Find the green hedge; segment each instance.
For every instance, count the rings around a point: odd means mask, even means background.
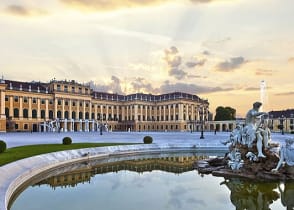
[[[7,146],[5,142],[1,140],[0,141],[0,153],[2,153],[6,150]]]
[[[145,136],[143,139],[144,144],[151,144],[153,142],[153,138],[150,136]]]
[[[69,137],[64,137],[62,141],[63,143],[63,145],[68,145],[72,144],[72,139]]]

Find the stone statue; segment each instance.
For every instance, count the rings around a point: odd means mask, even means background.
[[[228,140],[221,141],[222,144],[227,145],[229,143],[233,145],[234,146],[238,143],[242,143],[242,131],[243,133],[242,127],[238,122],[236,126],[236,127],[230,134],[230,136]]]
[[[294,166],[294,140],[293,138],[289,138],[285,140],[285,145],[282,146],[280,150],[280,158],[278,163],[276,167],[277,168],[272,169],[272,172],[277,172],[281,166],[281,165],[285,163],[289,166]]]
[[[244,162],[241,158],[241,152],[236,149],[235,149],[229,153],[228,156],[231,159],[228,162],[228,166],[233,170],[238,170],[243,166]]]
[[[251,148],[254,141],[258,141],[257,142],[258,157],[265,157],[265,156],[262,152],[262,147],[263,137],[258,133],[259,131],[258,129],[260,125],[261,122],[261,120],[257,126],[257,118],[263,115],[267,115],[267,113],[263,112],[259,112],[259,108],[261,107],[262,103],[258,102],[256,102],[253,104],[253,108],[248,111],[246,115],[245,125],[242,137],[243,138],[243,143],[247,144],[249,148]]]

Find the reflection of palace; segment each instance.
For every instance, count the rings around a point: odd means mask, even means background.
[[[203,159],[207,158],[207,156],[179,156],[175,157],[153,158],[144,159],[120,161],[111,163],[101,163],[97,164],[89,162],[88,164],[81,165],[81,167],[72,171],[63,173],[55,176],[50,177],[36,184],[36,185],[47,184],[54,188],[58,186],[70,187],[74,187],[79,183],[90,182],[91,177],[97,174],[101,174],[111,172],[115,172],[123,170],[132,171],[136,172],[141,173],[149,171],[158,170],[179,174],[184,172],[193,170],[193,164],[196,160]]]
[[[169,131],[200,130],[201,122],[208,120],[209,112],[209,104],[207,100],[200,99],[198,96],[180,92],[169,93],[160,95],[155,95],[138,93],[127,95],[121,95],[102,92],[95,92],[87,85],[80,84],[74,81],[59,81],[53,80],[48,83],[36,82],[22,82],[0,79],[0,91],[1,95],[0,100],[0,131],[88,131],[97,131],[101,125],[107,129],[124,131],[128,130],[135,131]]]
[[[287,207],[287,210],[294,210],[294,202],[293,198],[294,192],[294,181],[290,182],[288,181],[282,184],[284,185],[282,190],[281,183],[275,182],[252,182],[252,180],[243,180],[231,178],[221,183],[227,186],[231,192],[230,198],[232,203],[236,208],[236,210],[242,210],[246,209],[251,210],[269,210],[272,203],[280,198],[281,198],[281,202],[283,206]]]

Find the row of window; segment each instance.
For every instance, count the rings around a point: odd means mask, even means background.
[[[138,109],[145,109],[146,106],[148,111],[151,107],[151,110],[154,110],[155,108],[154,106],[142,105],[138,105]],[[14,102],[18,103],[19,102],[19,98],[18,96],[14,96]],[[28,103],[28,97],[23,97],[23,103]],[[33,104],[37,104],[37,98],[32,98],[32,102]],[[176,108],[178,108],[178,104],[173,105],[173,103],[170,107],[171,109]],[[71,105],[76,107],[77,101],[72,101]],[[58,105],[62,105],[62,101],[60,98],[57,102]],[[157,110],[161,109],[165,109],[164,108],[163,104],[162,106],[157,106]],[[41,104],[46,104],[45,99],[41,99]],[[65,106],[67,106],[69,105],[69,101],[67,100],[65,100]],[[9,101],[9,96],[5,96],[5,101]],[[51,99],[49,99],[49,104],[53,104],[53,100]],[[130,106],[127,107],[130,109],[134,109],[134,105]],[[79,106],[81,107],[83,106],[83,102],[79,102]],[[85,107],[89,107],[89,103],[85,103]],[[168,109],[169,108],[169,105],[165,105],[166,109]],[[102,105],[98,105],[98,108],[101,108]],[[114,109],[117,109],[117,106],[113,106]],[[112,109],[112,106],[107,107],[110,109]],[[103,106],[103,109],[105,109],[106,107],[107,106]],[[186,105],[184,105],[184,110],[186,107]],[[94,108],[94,105],[92,105],[92,108]],[[121,106],[119,106],[119,109],[121,109]],[[196,106],[195,109],[196,110],[197,110]],[[190,108],[190,106],[187,107]]]

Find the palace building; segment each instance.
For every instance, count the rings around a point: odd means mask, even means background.
[[[69,81],[62,81],[52,80],[48,83],[38,82],[24,82],[0,79],[0,108],[1,112],[0,127],[0,132],[19,131],[41,132],[56,131],[60,132],[87,131],[101,131],[102,128],[114,131],[177,131],[200,130],[205,121],[209,120],[209,105],[208,101],[200,98],[196,95],[180,92],[169,93],[158,95],[138,93],[126,95],[115,94],[95,91],[91,89],[89,85],[81,84],[73,80]]]

